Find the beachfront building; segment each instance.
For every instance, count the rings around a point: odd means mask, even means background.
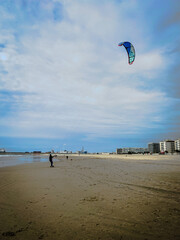
[[[148,143],[148,151],[151,153],[159,153],[160,151],[160,144],[159,143],[155,143],[151,142],[152,143]]]
[[[64,150],[59,152],[61,154],[72,154],[72,151]]]
[[[163,140],[165,141],[161,141],[160,144],[160,152],[164,152],[171,153],[175,152],[175,141],[171,140]]]
[[[148,152],[148,149],[146,148],[139,148],[131,147],[129,148],[122,148],[122,153],[124,154],[133,153],[137,154],[138,153],[143,153],[141,154],[146,153]]]
[[[178,140],[175,140],[175,151],[180,151],[180,139],[176,139]]]
[[[41,154],[43,152],[39,151],[33,151],[33,154]]]
[[[0,153],[5,153],[6,152],[4,148],[0,148]]]
[[[122,148],[117,148],[116,150],[116,154],[122,154]]]

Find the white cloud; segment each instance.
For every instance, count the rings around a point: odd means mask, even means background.
[[[86,2],[79,4],[72,1],[64,2],[64,19],[60,22],[49,21],[31,26],[26,34],[20,36],[20,41],[16,43],[11,30],[7,36],[9,43],[3,53],[8,59],[3,59],[2,64],[8,74],[1,79],[4,88],[13,91],[19,91],[33,93],[22,96],[16,115],[11,118],[1,121],[1,125],[9,125],[13,130],[12,134],[24,136],[48,136],[56,137],[71,132],[76,132],[101,136],[114,135],[129,132],[137,132],[139,128],[146,127],[153,121],[160,121],[159,111],[164,105],[165,98],[164,93],[140,90],[139,81],[158,76],[159,71],[163,70],[162,58],[163,52],[152,49],[148,53],[141,50],[132,66],[128,66],[126,51],[117,46],[118,42],[129,39],[134,35],[134,44],[140,49],[143,31],[135,30],[136,22],[128,17],[127,11],[131,11],[125,2],[117,6],[113,3],[107,2],[103,5],[92,2],[91,4]],[[136,4],[132,4],[132,8],[136,8]]]

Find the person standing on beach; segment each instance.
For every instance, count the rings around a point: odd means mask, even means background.
[[[49,158],[49,162],[50,160],[51,166],[49,167],[54,167],[53,162],[53,157],[54,157],[56,156],[52,156],[50,152]]]

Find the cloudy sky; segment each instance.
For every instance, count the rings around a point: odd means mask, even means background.
[[[167,138],[175,139],[180,137],[180,84],[180,65],[179,61],[180,47],[180,2],[175,0],[153,0],[149,1],[135,0],[34,0],[0,0],[0,146],[13,151],[52,150],[78,150],[83,147],[89,151],[114,151],[118,147],[146,147],[148,142],[161,140]],[[123,47],[118,47],[118,42],[129,41],[133,43],[136,51],[136,58],[133,65],[129,65],[126,52]]]

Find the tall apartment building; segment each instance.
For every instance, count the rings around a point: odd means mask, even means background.
[[[166,152],[171,153],[175,152],[175,142],[172,140],[165,140],[163,141],[162,141],[158,144],[160,144],[160,152]]]
[[[148,151],[151,153],[159,153],[160,151],[160,144],[158,143],[148,143]]]
[[[180,139],[176,139],[178,140],[175,140],[175,151],[180,151]]]

